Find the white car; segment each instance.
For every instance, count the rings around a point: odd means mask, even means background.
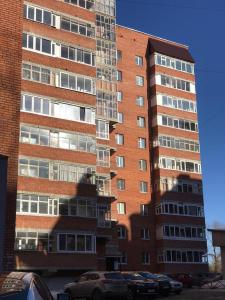
[[[87,272],[81,275],[79,279],[71,283],[65,285],[64,291],[70,295],[70,299],[84,298],[88,299],[97,300],[102,300],[106,298],[110,298],[113,297],[117,298],[123,297],[127,299],[131,299],[131,296],[128,291],[127,285],[122,275],[118,272],[101,272],[95,271],[97,272],[91,271],[93,272]]]

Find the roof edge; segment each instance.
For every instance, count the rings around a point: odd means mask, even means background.
[[[184,44],[179,43],[163,38],[157,36],[144,32],[137,30],[123,25],[117,24],[116,25],[116,26],[131,30],[136,32],[139,33],[149,36],[151,38],[155,39],[172,44],[173,45],[175,45],[186,49],[189,50],[189,46],[188,46]]]

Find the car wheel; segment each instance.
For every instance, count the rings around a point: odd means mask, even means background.
[[[126,298],[128,300],[135,300],[135,296],[133,292],[130,290],[128,290]]]
[[[103,300],[104,299],[101,291],[100,290],[96,290],[93,292],[92,299],[93,300]]]

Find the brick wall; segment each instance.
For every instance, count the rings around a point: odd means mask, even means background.
[[[0,154],[4,156],[8,157],[7,195],[6,200],[6,208],[5,217],[6,228],[4,244],[3,267],[6,270],[13,269],[14,265],[13,251],[14,247],[15,215],[17,181],[18,144],[19,130],[19,115],[20,99],[21,77],[21,66],[22,50],[21,46],[22,20],[22,6],[21,1],[8,0],[10,1],[0,1],[0,13],[1,17],[0,32],[0,42],[1,46],[0,55],[0,67],[1,71],[0,80],[0,112],[1,116],[0,121]]]

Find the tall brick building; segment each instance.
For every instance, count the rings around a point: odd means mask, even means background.
[[[0,67],[1,71],[0,80],[0,163],[0,249],[0,271],[14,268],[14,245],[15,219],[17,184],[18,153],[19,141],[19,126],[20,104],[21,82],[22,35],[22,5],[20,1],[15,2],[10,0],[6,3],[0,2],[1,19],[0,30]]]
[[[168,272],[206,270],[207,265],[203,258],[206,248],[203,202],[201,186],[201,167],[199,149],[194,70],[194,62],[188,47],[130,29],[115,25],[115,0],[30,0],[23,3],[23,33],[22,78],[20,116],[20,131],[16,231],[16,269],[21,270],[56,270],[123,269],[142,269]]]
[[[114,156],[117,163],[117,176],[112,180],[117,200],[113,207],[117,206],[117,214],[120,250],[122,251],[121,262],[123,269],[142,269],[172,273],[177,272],[184,272],[207,271],[207,263],[203,255],[207,252],[205,233],[205,225],[202,190],[201,169],[194,70],[194,61],[187,46],[182,45],[130,29],[118,26],[117,30],[118,68],[118,123],[114,132],[117,150]]]

